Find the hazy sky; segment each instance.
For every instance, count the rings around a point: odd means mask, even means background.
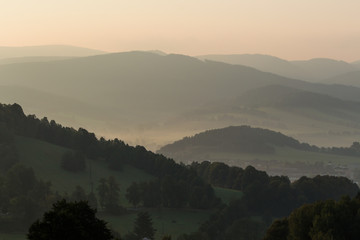
[[[191,55],[218,53],[257,53],[268,54],[291,60],[319,57],[328,57],[349,61],[360,60],[360,0],[141,0],[0,0],[0,46],[22,46],[29,45],[62,44],[81,46],[109,51],[145,50],[156,49],[171,53],[181,53]]]

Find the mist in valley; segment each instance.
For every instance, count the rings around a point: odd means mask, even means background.
[[[359,239],[360,177],[360,57],[358,24],[360,3],[354,0],[325,2],[253,1],[107,1],[41,1],[3,1],[0,13],[0,186],[0,240],[96,239],[117,240],[149,239],[153,240],[312,239]]]

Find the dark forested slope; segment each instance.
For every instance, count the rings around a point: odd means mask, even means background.
[[[253,128],[249,126],[234,126],[221,129],[210,130],[197,134],[192,137],[188,137],[165,146],[160,149],[159,152],[165,154],[170,154],[190,149],[197,149],[197,151],[206,151],[233,152],[256,153],[273,153],[275,150],[274,146],[285,146],[297,149],[312,150],[311,146],[307,144],[302,144],[293,138],[284,135],[280,133],[265,129],[257,128]]]
[[[151,174],[161,182],[166,182],[168,188],[172,189],[172,184],[177,186],[181,182],[184,186],[182,194],[183,201],[181,206],[190,206],[196,208],[208,208],[218,204],[218,200],[215,196],[211,187],[203,182],[196,174],[196,172],[189,169],[182,165],[176,163],[172,160],[158,154],[153,153],[140,146],[132,147],[117,139],[111,140],[97,139],[94,133],[91,133],[86,130],[81,128],[77,130],[59,125],[53,120],[49,122],[46,118],[39,120],[33,115],[26,116],[23,112],[21,106],[14,104],[12,105],[0,105],[0,121],[4,128],[17,135],[38,139],[71,149],[80,153],[89,158],[106,165],[114,171],[122,169],[122,165],[127,164]],[[193,195],[191,193],[196,189],[200,192],[203,188],[208,200],[206,205],[199,206],[197,202],[192,199]],[[163,194],[173,198],[175,194],[179,194],[176,192],[167,192]],[[156,202],[151,206],[157,206],[160,202]],[[168,181],[162,181],[165,177]]]

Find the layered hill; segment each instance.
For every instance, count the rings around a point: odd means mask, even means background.
[[[201,109],[189,112],[176,119],[173,120],[173,126],[181,126],[181,124],[186,124],[198,127],[199,131],[205,128],[210,129],[226,127],[230,125],[250,125],[255,127],[266,128],[282,132],[303,141],[322,146],[347,146],[358,139],[360,132],[360,125],[357,123],[360,118],[360,106],[358,102],[343,100],[331,96],[279,85],[271,85],[247,91],[235,99],[221,104],[213,104],[205,106]]]
[[[334,60],[335,59],[319,58],[315,58],[310,60],[302,61],[291,61],[292,64],[302,69],[309,75],[309,79],[318,80],[326,79],[327,78],[338,75],[354,71],[356,70],[356,67],[351,64],[344,61]]]
[[[360,86],[360,71],[354,71],[352,72],[351,72],[340,75],[330,78],[324,80],[321,82],[328,84],[340,84],[347,85],[351,86],[358,87]]]
[[[165,109],[170,107],[183,107],[191,102],[199,104],[226,98],[240,94],[250,89],[273,84],[280,84],[326,94],[345,99],[353,99],[360,100],[358,94],[360,90],[343,86],[330,86],[322,84],[313,84],[302,81],[290,79],[276,75],[259,71],[252,68],[209,61],[201,61],[194,58],[182,55],[167,55],[163,56],[147,52],[127,52],[71,59],[60,61],[23,63],[0,66],[1,83],[32,87],[37,89],[73,97],[77,97],[87,101],[95,101],[93,96],[97,96],[96,100],[97,104],[110,104],[114,101],[118,101],[116,105],[123,105],[124,100],[128,98],[128,103],[133,107],[156,104]],[[136,105],[135,99],[142,104]],[[183,97],[186,93],[187,98]]]
[[[234,54],[230,55],[207,55],[197,56],[201,59],[205,59],[222,62],[231,64],[242,65],[252,67],[261,71],[268,72],[295,79],[303,79],[307,77],[303,70],[299,67],[286,60],[272,56],[268,55],[256,54]]]
[[[340,109],[345,110],[351,110],[356,112],[360,112],[360,106],[359,102],[353,101],[348,101],[333,97],[325,94],[321,94],[288,87],[283,86],[279,85],[272,85],[250,90],[243,94],[237,99],[239,104],[254,107],[268,107],[285,108],[289,108],[294,110],[302,108],[310,108],[315,109],[319,111]]]
[[[213,111],[215,106],[223,106],[250,90],[275,84],[329,96],[346,101],[360,101],[360,88],[338,85],[317,84],[288,78],[273,74],[260,71],[253,68],[210,61],[203,61],[188,56],[171,54],[167,55],[148,52],[126,52],[43,62],[29,62],[0,65],[0,85],[7,86],[9,92],[1,97],[2,101],[8,103],[18,102],[26,106],[24,111],[33,112],[40,116],[46,115],[52,118],[63,119],[62,123],[68,125],[80,125],[98,133],[103,136],[114,137],[121,135],[131,144],[142,144],[152,149],[186,135],[207,129],[235,125],[248,124],[238,118],[229,119],[221,117],[227,109],[217,108],[217,112]],[[41,100],[33,94],[19,94],[18,90],[13,91],[8,87],[28,89],[39,92],[39,96],[43,95],[54,96],[51,101]],[[216,122],[198,118],[198,112],[207,112],[210,105],[213,112],[210,119],[216,119]],[[60,106],[68,106],[70,102],[74,102],[69,112],[61,112],[62,117],[56,109]],[[30,102],[37,100],[40,104],[25,105]],[[56,105],[51,113],[46,111]],[[326,127],[325,132],[335,127]],[[341,132],[349,130],[342,127]],[[252,117],[247,121],[257,120]],[[238,103],[237,108],[243,106]]]
[[[346,194],[355,195],[359,188],[347,178],[330,176],[303,177],[292,184],[286,176],[268,176],[266,172],[258,171],[253,166],[243,169],[219,163],[211,164],[207,162],[185,166],[163,156],[151,152],[140,146],[132,147],[117,139],[111,140],[97,139],[93,133],[81,128],[77,130],[69,127],[64,127],[52,120],[38,119],[32,115],[26,116],[18,104],[8,105],[0,104],[0,167],[2,205],[4,214],[0,215],[2,222],[0,232],[6,232],[12,229],[20,229],[20,234],[0,234],[4,238],[21,237],[21,229],[25,229],[49,208],[52,203],[63,197],[72,201],[88,199],[90,195],[99,199],[98,205],[92,200],[92,206],[99,206],[98,216],[109,222],[108,226],[124,235],[133,229],[133,223],[139,210],[131,199],[128,186],[138,187],[141,210],[149,211],[152,217],[154,226],[159,231],[155,238],[161,238],[164,233],[176,237],[182,234],[196,231],[199,226],[201,230],[219,217],[213,214],[218,210],[219,216],[235,221],[246,211],[246,217],[252,218],[256,215],[260,220],[264,212],[271,217],[281,216],[301,204],[329,198],[337,199]],[[287,147],[302,150],[314,151],[313,147],[299,142],[282,134],[263,129],[255,129],[248,127],[229,127],[222,135],[221,130],[210,131],[204,134],[213,139],[209,142],[201,137],[199,139],[212,147],[221,146],[218,150],[241,152],[258,151],[260,149],[250,149],[251,144],[256,144],[266,153],[272,154],[272,147]],[[64,169],[62,163],[65,155],[72,152],[81,153],[86,163],[85,168],[79,171]],[[134,204],[135,208],[119,208],[124,212],[114,211],[108,211],[103,201],[110,192],[114,192],[114,185],[120,187],[120,198],[111,198],[126,207]],[[240,135],[248,140],[232,145]],[[220,144],[228,135],[232,139],[225,144]],[[246,149],[238,149],[237,144],[247,145]],[[216,195],[226,201],[221,205]],[[102,194],[103,182],[108,191]],[[199,141],[194,141],[192,146],[197,146]],[[209,184],[218,186],[215,190]],[[8,155],[9,151],[16,154]]]
[[[206,59],[228,63],[233,64],[243,65],[255,68],[262,71],[269,72],[290,78],[298,79],[315,82],[328,78],[357,70],[356,63],[351,64],[343,61],[339,61],[331,59],[320,58],[298,61],[289,61],[268,55],[254,54],[235,54],[233,55],[209,55],[197,56],[201,59]]]
[[[275,147],[290,147],[296,149],[311,149],[310,146],[306,146],[301,144],[296,140],[281,133],[259,128],[252,128],[248,126],[242,126],[236,127],[232,126],[227,128],[210,130],[197,134],[192,137],[188,137],[163,147],[158,151],[159,153],[168,154],[185,151],[190,148],[199,149],[203,148],[204,151],[209,150],[209,152],[216,152],[261,153],[270,154],[275,153]]]
[[[250,164],[275,175],[286,175],[293,179],[303,175],[311,176],[321,174],[342,175],[350,177],[354,177],[354,173],[360,165],[357,159],[360,153],[354,146],[350,148],[322,148],[304,143],[280,133],[266,129],[250,127],[251,126],[233,126],[225,128],[210,130],[202,132],[190,137],[186,137],[171,144],[163,146],[158,152],[179,161],[186,163],[206,161],[215,162],[223,162],[230,165],[245,167]]]
[[[2,207],[10,205],[6,213],[1,215],[2,225],[0,229],[0,236],[4,237],[1,233],[15,229],[20,232],[28,229],[30,223],[34,222],[37,217],[54,202],[58,199],[65,198],[72,201],[87,200],[89,194],[93,194],[98,200],[93,202],[98,208],[101,218],[105,218],[113,229],[125,234],[133,228],[133,221],[138,211],[131,208],[134,204],[125,197],[128,187],[136,182],[152,192],[151,185],[156,187],[156,193],[151,195],[152,201],[140,205],[149,209],[154,219],[154,224],[157,229],[166,229],[167,233],[175,236],[191,231],[195,231],[202,221],[206,220],[213,211],[213,207],[220,202],[213,189],[192,171],[176,163],[172,160],[148,151],[142,146],[132,147],[117,139],[111,140],[97,139],[93,133],[81,128],[77,130],[73,128],[61,126],[53,120],[49,121],[45,118],[40,120],[32,115],[26,116],[18,104],[8,105],[0,104],[0,176],[6,180],[1,182]],[[110,175],[119,189],[119,195],[115,198],[117,203],[129,209],[125,211],[122,207],[121,214],[117,211],[107,211],[101,201],[101,194],[98,190],[102,182],[110,180]],[[172,194],[183,194],[187,196],[195,196],[184,191],[198,191],[202,193],[199,197],[209,197],[211,204],[206,207],[204,198],[200,201],[191,200],[192,203],[170,206],[168,201],[162,203],[159,196],[166,200],[167,193],[156,186],[167,183],[166,189],[177,189]],[[62,164],[64,156],[72,152],[81,154],[86,166],[81,170],[76,171],[64,168]],[[220,195],[233,194],[233,190],[220,189]],[[35,203],[28,202],[39,195],[41,199],[34,210]],[[23,225],[17,223],[26,218],[31,221]],[[14,206],[26,206],[25,210],[21,207],[21,211],[15,211]],[[172,195],[170,199],[180,199]],[[154,206],[162,206],[160,211]],[[22,196],[20,203],[16,200]],[[176,187],[171,185],[176,183]]]
[[[358,61],[353,62],[351,63],[359,69],[360,69],[360,60]]]

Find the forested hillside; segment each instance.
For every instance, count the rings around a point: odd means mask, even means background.
[[[293,183],[285,176],[268,176],[266,172],[259,171],[250,166],[245,169],[234,167],[230,167],[222,163],[215,163],[203,162],[201,163],[193,163],[191,167],[197,171],[205,180],[216,186],[228,187],[235,189],[242,189],[244,196],[240,199],[234,200],[228,205],[223,207],[217,212],[210,217],[208,221],[204,222],[196,233],[184,235],[182,239],[191,240],[206,240],[251,239],[261,239],[265,234],[265,229],[272,223],[273,219],[286,216],[294,209],[299,207],[304,204],[322,200],[332,199],[339,200],[342,196],[347,195],[353,197],[358,193],[359,189],[357,185],[351,181],[343,177],[325,176],[317,176],[313,178],[303,177]]]
[[[91,206],[97,207],[104,218],[110,220],[112,228],[127,240],[131,239],[131,225],[127,220],[132,219],[138,208],[147,209],[157,216],[156,220],[157,226],[167,226],[166,231],[162,230],[162,234],[172,233],[180,239],[230,239],[240,235],[239,231],[243,231],[242,236],[254,236],[254,239],[260,239],[273,218],[286,216],[296,207],[319,200],[338,199],[343,195],[354,196],[359,190],[356,184],[344,177],[318,176],[313,178],[303,177],[292,183],[287,176],[271,176],[250,166],[246,168],[231,167],[223,163],[202,162],[189,165],[179,164],[161,155],[153,153],[140,146],[132,147],[117,139],[111,140],[101,139],[84,129],[75,129],[61,126],[54,121],[44,118],[40,120],[33,115],[26,116],[18,104],[0,106],[0,129],[1,179],[0,186],[1,232],[23,231],[56,201],[64,198],[70,201],[87,200]],[[275,138],[274,144],[284,145],[288,144],[300,148],[312,148],[283,135],[266,130],[255,129],[266,140]],[[239,193],[222,202],[218,196],[225,200],[226,188]],[[90,192],[83,188],[85,177],[89,179]],[[121,196],[119,194],[120,188],[125,186]],[[201,227],[195,232],[190,234],[197,226]],[[243,127],[246,131],[253,131],[248,127]],[[177,224],[176,221],[181,221],[186,225]],[[140,171],[146,172],[146,176],[142,176]],[[112,175],[96,175],[100,173]],[[211,214],[210,219],[204,221]],[[74,189],[70,192],[64,190]]]
[[[210,130],[191,136],[162,147],[158,152],[174,159],[179,162],[183,162],[189,164],[194,161],[198,161],[223,162],[233,166],[245,167],[250,165],[267,172],[272,175],[286,175],[293,179],[297,179],[303,176],[312,176],[330,174],[332,175],[345,176],[358,181],[360,176],[357,171],[360,166],[358,159],[360,155],[360,146],[359,142],[353,142],[349,147],[320,147],[301,142],[284,134],[266,129],[247,126],[234,126],[225,128]]]
[[[330,200],[317,202],[316,203],[304,205],[296,209],[288,216],[284,218],[276,220],[267,231],[264,240],[281,239],[287,239],[291,240],[296,239],[340,239],[355,240],[360,238],[359,226],[360,228],[359,216],[360,202],[359,195],[358,195],[352,199],[348,197],[344,197],[339,201]]]
[[[20,105],[1,105],[0,111],[1,133],[2,144],[1,155],[2,174],[5,181],[1,182],[2,210],[8,216],[0,218],[13,229],[22,229],[57,199],[66,198],[92,200],[93,204],[97,205],[106,212],[116,214],[124,213],[124,209],[119,204],[119,196],[115,195],[115,200],[107,202],[105,193],[96,196],[86,195],[94,192],[86,193],[82,187],[76,187],[77,179],[73,177],[73,193],[57,192],[62,189],[52,189],[49,180],[54,176],[47,176],[55,173],[59,174],[59,170],[63,167],[63,171],[79,172],[78,179],[85,177],[81,173],[86,168],[94,168],[98,165],[106,166],[113,171],[113,175],[121,174],[122,170],[128,170],[127,165],[146,172],[154,177],[142,183],[140,190],[142,191],[138,204],[148,207],[157,207],[162,206],[176,208],[185,207],[203,209],[216,207],[220,202],[210,185],[201,180],[196,173],[188,168],[162,156],[148,151],[142,146],[132,147],[117,139],[113,140],[97,139],[94,134],[82,129],[65,128],[53,121],[49,122],[46,118],[39,120],[33,115],[25,116]],[[57,162],[42,156],[42,161],[50,161],[30,166],[23,166],[21,161],[28,158],[19,152],[15,143],[20,140],[14,140],[19,136],[36,139],[64,147],[62,160]],[[99,192],[103,185],[106,188],[117,185],[115,177],[103,175],[99,182],[93,183]],[[45,179],[39,180],[34,172],[40,172]],[[34,143],[25,139],[20,139],[21,144],[25,142]],[[90,167],[84,160],[88,159],[87,163],[95,161]],[[197,195],[193,192],[202,192],[203,194]],[[57,181],[68,181],[62,178]],[[135,180],[140,182],[146,178]],[[58,182],[53,186],[59,186]],[[25,150],[26,146],[20,148]],[[32,167],[36,167],[35,171]]]

